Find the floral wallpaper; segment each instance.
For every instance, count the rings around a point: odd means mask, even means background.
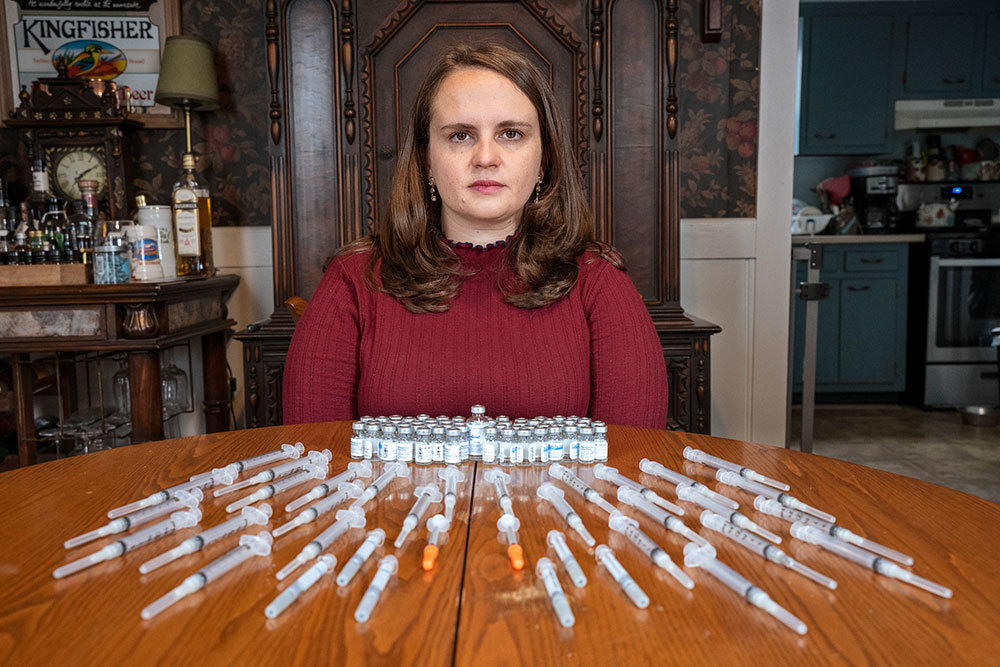
[[[686,0],[680,3],[679,128],[681,216],[687,218],[716,217],[755,217],[757,162],[757,129],[759,105],[759,60],[761,13],[761,0],[735,0],[723,3],[723,34],[720,43],[703,43],[700,38],[700,1]]]
[[[755,216],[760,27],[761,0],[735,0],[723,3],[724,35],[719,43],[702,43],[700,36],[700,0],[681,0],[679,84],[682,218]],[[213,191],[213,223],[220,226],[269,225],[270,205],[267,146],[268,81],[264,65],[265,19],[262,1],[234,0],[181,0],[183,33],[201,36],[214,46],[222,107],[218,111],[192,114],[192,141],[201,156],[197,170]],[[170,130],[142,130],[135,132],[135,189],[153,203],[167,203],[172,186],[180,170],[180,156],[184,149],[184,129]],[[22,199],[30,179],[16,130],[0,130],[0,176],[12,183],[12,196]]]

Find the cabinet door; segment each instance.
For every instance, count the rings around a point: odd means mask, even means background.
[[[799,154],[855,154],[887,152],[891,149],[889,128],[890,114],[889,86],[894,18],[890,15],[853,15],[819,15],[808,18],[805,31],[800,114]]]
[[[931,93],[943,97],[960,97],[972,92],[975,67],[974,50],[979,27],[976,17],[971,14],[924,14],[911,16],[908,23],[905,78],[904,88],[907,93]]]
[[[982,85],[984,92],[996,94],[1000,92],[1000,12],[988,15],[986,22],[987,28],[984,55],[984,71]]]
[[[829,389],[838,382],[840,319],[839,304],[840,280],[821,275],[821,281],[829,283],[831,287],[830,296],[819,302],[818,329],[817,335],[816,388],[821,391]],[[793,375],[793,389],[801,392],[803,363],[805,344],[805,314],[807,302],[795,296],[793,305],[795,310]],[[796,284],[806,281],[805,265],[798,264],[797,279]]]
[[[897,279],[893,276],[842,280],[840,294],[842,331],[840,341],[840,358],[839,381],[843,384],[894,384],[897,376],[897,346],[902,345],[905,332],[897,329]]]

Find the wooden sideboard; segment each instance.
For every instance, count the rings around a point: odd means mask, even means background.
[[[240,281],[237,275],[219,275],[207,278],[183,278],[165,282],[133,282],[115,285],[80,284],[31,287],[6,287],[0,291],[0,355],[9,355],[13,366],[14,404],[20,466],[37,462],[34,431],[32,355],[79,352],[126,353],[128,362],[133,443],[164,439],[160,366],[160,350],[200,338],[202,346],[205,420],[208,432],[228,430],[231,398],[228,389],[225,352],[226,336],[236,322],[228,317],[226,302]]]

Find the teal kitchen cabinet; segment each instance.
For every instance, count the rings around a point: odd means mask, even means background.
[[[802,63],[798,154],[804,155],[847,154],[876,154],[891,151],[891,113],[890,84],[895,18],[891,11],[876,12],[865,6],[862,11],[843,10],[839,13],[803,14]]]
[[[902,392],[905,388],[905,377],[908,245],[900,243],[826,245],[821,281],[831,283],[831,295],[820,303],[817,354],[816,392],[824,393]],[[793,390],[800,393],[805,329],[805,301],[795,298]],[[797,283],[805,280],[805,263],[797,262],[796,267]]]
[[[982,28],[981,24],[982,16],[970,13],[957,13],[924,14],[911,14],[907,21],[907,40],[904,79],[904,90],[907,95],[929,95],[942,98],[968,96],[978,89],[977,80],[979,60],[975,58],[976,47]]]
[[[982,88],[985,94],[1000,95],[1000,12],[987,15],[986,23],[986,37],[984,53],[984,67],[982,81]]]

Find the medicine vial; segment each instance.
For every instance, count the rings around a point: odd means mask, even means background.
[[[564,446],[561,427],[557,426],[551,426],[548,430],[548,439],[549,461],[558,462],[564,460]]]
[[[358,421],[352,424],[352,435],[350,441],[350,457],[353,459],[364,459],[364,431],[365,423]]]
[[[583,426],[579,428],[579,461],[582,463],[594,463],[594,436],[593,429],[589,426]]]
[[[398,436],[396,444],[396,460],[405,463],[413,462],[414,458],[414,427],[408,423],[404,422],[398,428]]]
[[[432,462],[444,462],[445,436],[445,426],[435,425],[431,430],[431,458]]]
[[[382,461],[389,462],[396,460],[397,454],[396,426],[390,424],[382,426],[379,442],[379,457]]]
[[[419,465],[429,465],[432,461],[431,427],[425,426],[418,426],[416,429],[416,436],[414,442],[414,462]]]
[[[608,460],[609,450],[607,435],[607,427],[605,423],[600,421],[594,421],[593,425],[595,436],[594,459],[596,461],[603,462]]]
[[[569,459],[575,461],[579,459],[579,445],[578,428],[574,425],[566,425],[563,427],[564,443],[564,450]]]
[[[515,430],[512,428],[504,428],[500,430],[500,436],[498,446],[497,463],[503,466],[508,466],[512,465],[511,456],[511,450],[515,436]]]
[[[469,429],[467,423],[461,423],[458,427],[460,434],[461,451],[460,456],[461,461],[465,461],[469,460]]]
[[[531,464],[527,459],[527,450],[531,442],[533,429],[529,428],[518,429],[511,449],[512,455],[512,465],[525,466]]]
[[[376,421],[365,423],[364,459],[372,459],[374,454],[378,452],[379,430],[379,426]]]
[[[487,464],[492,464],[496,463],[497,453],[497,441],[498,435],[497,428],[493,426],[489,426],[484,429],[482,445],[482,461]]]
[[[533,430],[532,438],[534,445],[536,456],[534,463],[542,465],[547,464],[549,460],[548,443],[548,431],[547,427],[541,426],[536,426]]]
[[[489,425],[489,421],[485,415],[485,406],[479,404],[471,406],[471,417],[466,421],[469,431],[469,459],[474,460],[482,460],[483,451],[482,448],[485,428]]]
[[[444,463],[457,465],[462,462],[461,453],[461,429],[454,427],[446,429],[446,438],[444,448]]]

